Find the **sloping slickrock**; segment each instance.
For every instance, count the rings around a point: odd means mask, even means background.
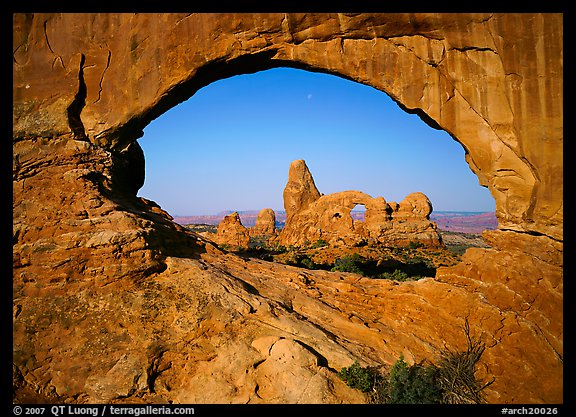
[[[472,336],[480,338],[487,346],[475,376],[486,383],[495,378],[494,382],[487,390],[488,401],[498,403],[507,401],[537,403],[555,394],[557,380],[549,375],[562,372],[562,363],[558,359],[562,342],[552,335],[562,333],[558,327],[549,329],[542,338],[542,332],[546,325],[542,318],[549,316],[548,309],[561,299],[560,268],[554,268],[550,281],[534,279],[534,284],[527,288],[508,289],[498,281],[480,282],[482,272],[495,275],[501,265],[485,265],[477,276],[452,282],[470,267],[472,259],[490,259],[493,249],[475,249],[461,267],[442,268],[439,278],[404,283],[360,277],[356,274],[309,270],[257,260],[241,260],[231,255],[218,259],[209,254],[205,255],[211,264],[247,283],[261,296],[275,300],[310,323],[314,323],[325,335],[354,354],[364,366],[392,365],[402,353],[409,363],[439,359],[440,352],[446,350],[466,350],[466,337],[463,329],[465,319],[469,320]],[[347,358],[323,343],[320,339],[299,339],[326,358],[329,367],[337,369],[350,365]],[[519,262],[514,270],[507,272],[507,278],[532,270],[550,268],[549,261],[540,261],[536,265],[526,261],[528,257],[519,250],[500,252],[503,263],[508,256]],[[537,294],[550,294],[528,309],[529,299]],[[536,392],[529,381],[543,378]],[[533,365],[526,367],[527,360]],[[554,326],[562,322],[560,318]]]

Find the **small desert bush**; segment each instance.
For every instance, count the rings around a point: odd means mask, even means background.
[[[361,367],[357,360],[351,366],[342,368],[338,375],[341,379],[345,381],[347,385],[366,393],[371,392],[376,384],[376,380],[383,377],[376,371],[370,368]]]
[[[384,272],[379,274],[376,278],[383,279],[387,279],[397,281],[402,281],[402,282],[410,280],[414,280],[419,278],[421,277],[411,277],[405,272],[401,270],[397,269],[396,269],[392,272]]]
[[[433,365],[425,366],[418,364],[408,366],[402,356],[392,367],[388,375],[382,374],[374,368],[366,367],[361,367],[356,360],[351,366],[341,370],[338,375],[349,386],[368,394],[370,403],[389,404],[427,404],[440,403],[442,398],[440,389],[436,383],[437,370]]]
[[[278,244],[268,244],[263,248],[266,250],[270,252],[277,253],[277,254],[281,253],[285,253],[289,251],[287,247],[286,249],[286,246]]]
[[[316,242],[311,245],[311,247],[312,249],[319,248],[327,246],[329,246],[329,244],[326,240],[322,239],[318,239]]]
[[[446,244],[446,248],[451,252],[459,257],[463,255],[467,250],[468,249],[474,246],[467,244]]]
[[[385,398],[387,399],[386,403],[391,404],[436,404],[440,403],[442,398],[441,389],[437,382],[438,368],[433,365],[429,365],[415,364],[409,367],[402,355],[399,360],[394,364],[390,371],[388,389]]]
[[[353,254],[351,255],[347,255],[341,258],[337,259],[334,263],[334,265],[331,269],[331,271],[336,272],[349,272],[364,275],[364,273],[360,267],[361,264],[365,261],[363,257],[357,254]]]
[[[381,404],[472,404],[485,402],[483,390],[495,381],[493,380],[484,385],[475,378],[475,368],[480,359],[485,347],[481,340],[470,337],[468,321],[465,321],[465,329],[467,340],[467,348],[463,351],[443,351],[437,364],[431,364],[425,365],[421,363],[409,365],[405,362],[402,354],[387,373],[382,374],[373,368],[363,367],[356,361],[349,367],[342,368],[338,375],[351,387],[358,389],[369,395],[369,402]]]
[[[443,403],[450,404],[471,404],[484,402],[484,397],[483,393],[484,389],[493,383],[494,379],[485,384],[483,384],[476,379],[474,374],[476,365],[479,361],[485,349],[485,344],[479,339],[470,336],[469,324],[467,320],[465,322],[465,332],[467,340],[467,349],[464,351],[453,351],[447,350],[443,352],[438,363],[439,372],[438,379],[438,383],[441,388],[443,396]]]
[[[424,247],[424,244],[420,242],[416,241],[410,241],[408,245],[408,248],[411,249],[415,249]]]
[[[249,248],[252,249],[264,249],[266,246],[267,242],[267,238],[264,236],[251,236],[249,240]]]
[[[305,257],[300,260],[300,264],[305,268],[310,269],[317,269],[317,265],[315,264],[313,260],[308,257]]]

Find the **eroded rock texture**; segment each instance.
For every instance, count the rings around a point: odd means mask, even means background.
[[[424,193],[416,192],[409,195],[399,204],[394,202],[387,203],[383,197],[374,198],[360,191],[345,191],[322,196],[316,188],[311,174],[303,159],[292,162],[289,170],[288,181],[283,194],[287,216],[285,226],[280,234],[278,241],[283,245],[303,246],[322,240],[332,245],[341,245],[350,246],[362,244],[381,244],[391,246],[405,246],[414,241],[429,246],[441,246],[441,237],[435,224],[428,219],[433,207]],[[358,205],[364,205],[366,210],[364,221],[354,220],[349,212]]]
[[[249,235],[255,237],[259,237],[269,239],[274,238],[278,235],[278,231],[276,227],[276,216],[274,211],[270,208],[265,208],[260,211],[258,215],[254,226],[249,229]]]
[[[216,233],[212,239],[218,244],[231,246],[234,248],[247,248],[249,243],[250,238],[249,229],[243,226],[239,215],[236,211],[222,218],[224,219],[219,224]]]
[[[441,348],[464,349],[463,318],[468,317],[472,332],[487,342],[480,377],[496,381],[487,389],[488,401],[504,403],[562,403],[563,345],[563,270],[562,57],[563,15],[559,14],[67,14],[13,14],[13,277],[14,373],[15,401],[108,402],[363,402],[364,396],[342,384],[334,372],[357,359],[367,365],[391,364],[402,352],[408,361],[434,360]],[[210,244],[173,223],[157,205],[134,196],[143,179],[143,159],[136,142],[146,124],[214,80],[279,66],[290,66],[344,76],[386,92],[405,110],[418,113],[428,124],[444,129],[465,148],[467,163],[495,198],[499,229],[485,234],[492,248],[468,250],[461,265],[439,269],[436,278],[401,284],[324,271],[313,272],[225,255]],[[292,386],[281,378],[292,373]],[[306,193],[314,201],[314,188]]]

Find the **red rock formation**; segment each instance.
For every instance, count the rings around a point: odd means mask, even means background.
[[[313,178],[303,160],[293,161],[289,168],[288,182],[284,191],[287,221],[279,236],[279,244],[301,246],[321,240],[325,241],[333,245],[357,245],[363,243],[380,244],[392,246],[405,246],[412,242],[416,242],[431,246],[441,245],[441,237],[434,223],[429,220],[429,216],[432,211],[432,205],[423,193],[413,193],[406,197],[399,205],[393,202],[388,204],[383,197],[374,198],[359,191],[347,191],[321,196],[315,186]],[[364,205],[366,209],[364,221],[354,220],[349,213],[358,204]]]
[[[441,348],[461,349],[466,342],[460,328],[465,316],[469,318],[473,332],[488,342],[480,377],[497,378],[486,392],[493,403],[559,403],[563,401],[563,19],[561,13],[435,14],[25,14],[15,13],[13,17],[13,327],[14,400],[24,402],[362,402],[366,398],[344,385],[332,371],[358,360],[367,365],[390,365],[402,352],[407,360],[434,359]],[[143,161],[136,142],[147,124],[206,85],[222,78],[282,65],[340,75],[388,93],[401,107],[447,132],[464,147],[470,167],[495,198],[499,229],[484,234],[492,248],[468,250],[461,265],[439,269],[435,279],[399,284],[322,271],[304,272],[299,269],[224,255],[209,243],[174,224],[158,206],[134,196],[143,178]],[[280,377],[296,375],[289,388]],[[320,199],[311,189],[308,201]],[[295,210],[310,201],[295,202]]]
[[[256,220],[254,227],[250,228],[249,231],[250,236],[259,237],[269,238],[273,238],[278,235],[278,231],[276,227],[276,218],[275,214],[273,210],[269,208],[265,208],[260,211]]]
[[[14,138],[53,137],[71,132],[109,150],[121,150],[141,134],[146,124],[205,85],[223,77],[287,64],[337,74],[385,91],[405,109],[419,114],[431,125],[445,129],[464,146],[468,163],[494,197],[500,225],[513,230],[543,233],[557,239],[562,237],[562,75],[561,66],[562,14],[554,14],[336,14],[190,14],[98,14],[82,16],[67,14],[14,14]],[[540,89],[542,73],[549,81],[545,95]],[[526,64],[540,55],[544,68]],[[163,37],[147,36],[151,33],[162,33]]]
[[[311,204],[320,198],[321,194],[316,187],[312,176],[304,160],[296,160],[290,164],[288,180],[283,193],[284,206],[288,223],[295,214],[305,209]]]
[[[234,212],[224,217],[224,218],[219,224],[213,240],[220,245],[226,245],[235,248],[247,248],[250,240],[249,230],[243,226],[240,218],[238,212]]]

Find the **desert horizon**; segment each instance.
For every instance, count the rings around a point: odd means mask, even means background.
[[[433,211],[430,215],[430,220],[435,222],[440,230],[465,233],[480,233],[485,230],[494,230],[498,226],[495,212],[477,211]],[[225,210],[214,214],[192,215],[174,215],[173,218],[175,222],[184,226],[194,224],[217,225],[227,215],[237,212],[244,226],[251,227],[255,225],[259,210]],[[276,214],[276,225],[280,230],[283,226],[286,219],[286,214],[284,210],[273,210]],[[365,210],[352,210],[350,214],[354,220],[363,220]]]

